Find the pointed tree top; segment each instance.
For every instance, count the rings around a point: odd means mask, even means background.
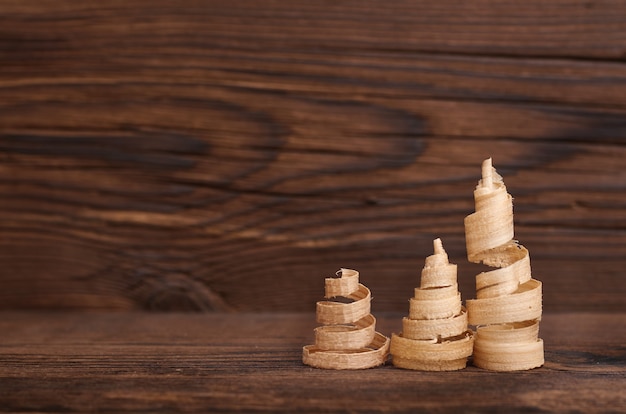
[[[457,266],[454,264],[450,264],[448,256],[445,250],[441,238],[433,239],[434,254],[426,257],[424,266],[421,273],[420,289],[439,287],[445,287],[457,284]]]
[[[484,160],[482,164],[482,187],[489,188],[491,188],[493,183],[493,173],[492,158],[487,158],[489,159]]]
[[[434,254],[444,254],[446,253],[443,247],[442,242],[440,238],[438,238],[433,241],[434,250]]]

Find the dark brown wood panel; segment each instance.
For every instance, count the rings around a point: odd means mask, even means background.
[[[493,373],[470,366],[458,372],[420,372],[397,369],[390,364],[377,368],[350,372],[313,369],[301,363],[301,346],[313,342],[314,314],[214,314],[196,315],[135,313],[83,314],[8,313],[0,313],[0,412],[7,412],[284,412],[401,412],[434,411],[443,413],[472,412],[622,412],[626,402],[623,390],[626,385],[626,321],[624,314],[580,313],[545,314],[541,324],[541,336],[545,343],[545,366],[527,372]],[[402,315],[378,315],[378,330],[386,334],[400,329]]]
[[[453,261],[459,264],[462,297],[473,297],[473,276],[481,269],[466,263],[462,222],[473,209],[472,191],[480,175],[480,161],[491,155],[515,200],[517,238],[530,249],[535,277],[543,281],[545,310],[626,310],[623,270],[626,264],[626,28],[624,2],[412,2],[252,2],[187,0],[173,7],[165,2],[127,1],[87,4],[65,1],[1,1],[0,19],[0,308],[310,311],[323,291],[322,279],[341,267],[357,268],[374,295],[374,310],[404,311],[433,238],[442,237]]]
[[[41,41],[50,41],[53,47],[86,47],[90,49],[129,48],[134,52],[150,53],[153,46],[167,43],[169,51],[178,53],[181,47],[259,48],[336,50],[341,53],[346,49],[413,52],[422,51],[436,53],[449,52],[465,54],[562,56],[566,57],[620,59],[624,57],[626,38],[624,32],[626,25],[623,18],[626,6],[620,1],[555,1],[547,3],[537,0],[520,3],[515,1],[491,2],[486,0],[469,2],[440,1],[435,5],[428,1],[396,0],[382,4],[372,0],[361,1],[315,2],[304,1],[276,2],[269,0],[242,1],[190,0],[174,5],[165,1],[109,1],[105,6],[96,3],[76,4],[72,2],[4,0],[3,5],[3,21],[29,27],[17,33],[4,29],[9,48],[37,50]]]

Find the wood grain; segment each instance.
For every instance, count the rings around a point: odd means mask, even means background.
[[[481,270],[466,263],[462,219],[473,210],[471,193],[480,175],[480,161],[491,155],[515,200],[516,237],[530,250],[535,278],[543,281],[545,310],[626,311],[623,270],[626,265],[626,70],[625,3],[616,1],[445,2],[398,1],[378,2],[183,1],[175,7],[163,1],[111,1],[103,5],[61,1],[0,1],[0,308],[309,311],[322,293],[322,279],[341,267],[357,268],[374,295],[374,311],[404,311],[433,238],[442,237],[453,262],[458,263],[462,298],[474,297],[474,274]]]
[[[446,413],[459,412],[621,412],[626,405],[626,397],[622,391],[626,385],[626,328],[624,314],[561,313],[544,315],[541,328],[546,348],[546,365],[531,371],[509,373],[493,373],[470,366],[458,372],[432,373],[401,370],[388,363],[385,367],[350,372],[313,369],[301,363],[301,346],[312,341],[315,314],[150,314],[8,313],[0,313],[0,412],[208,412],[413,412],[422,410]],[[379,315],[378,328],[386,334],[400,329],[402,315]]]

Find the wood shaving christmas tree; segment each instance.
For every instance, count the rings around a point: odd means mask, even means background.
[[[448,257],[439,238],[434,243],[434,254],[426,258],[425,265],[422,271],[420,287],[415,289],[414,297],[410,299],[409,317],[403,318],[403,331],[400,335],[392,334],[390,351],[394,365],[401,368],[429,371],[450,371],[465,368],[467,361],[467,357],[471,355],[473,340],[472,332],[467,329],[468,323],[467,314],[462,305],[457,282],[457,265],[449,263]]]
[[[359,273],[354,270],[341,268],[337,273],[340,278],[325,278],[325,300],[318,302],[316,310],[317,320],[322,326],[315,328],[315,344],[304,346],[303,351],[303,362],[314,367],[329,369],[362,369],[382,365],[387,359],[390,339],[375,331],[376,318],[370,313],[371,301],[371,293],[367,287],[359,283]]]
[[[508,194],[502,178],[492,166],[492,159],[486,159],[482,166],[482,177],[474,193],[476,211],[465,218],[466,243],[468,260],[475,263],[482,263],[497,269],[481,273],[476,276],[476,299],[467,301],[469,324],[477,326],[474,348],[474,365],[488,370],[501,371],[525,370],[541,366],[544,362],[543,341],[538,338],[539,322],[542,312],[542,283],[531,278],[529,252],[514,239],[514,231],[512,197]]]

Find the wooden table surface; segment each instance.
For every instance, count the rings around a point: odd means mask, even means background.
[[[599,313],[551,313],[544,315],[540,336],[544,339],[546,362],[542,368],[524,372],[494,373],[471,367],[458,372],[428,373],[397,369],[390,365],[361,371],[329,371],[310,368],[301,363],[301,347],[313,341],[314,315],[309,313],[283,314],[180,314],[111,313],[107,314],[71,313],[26,313],[0,312],[0,411],[5,412],[68,412],[91,411],[116,412],[313,412],[415,412],[421,409],[436,412],[626,412],[626,315]],[[378,315],[378,330],[385,334],[400,330],[401,315]]]

